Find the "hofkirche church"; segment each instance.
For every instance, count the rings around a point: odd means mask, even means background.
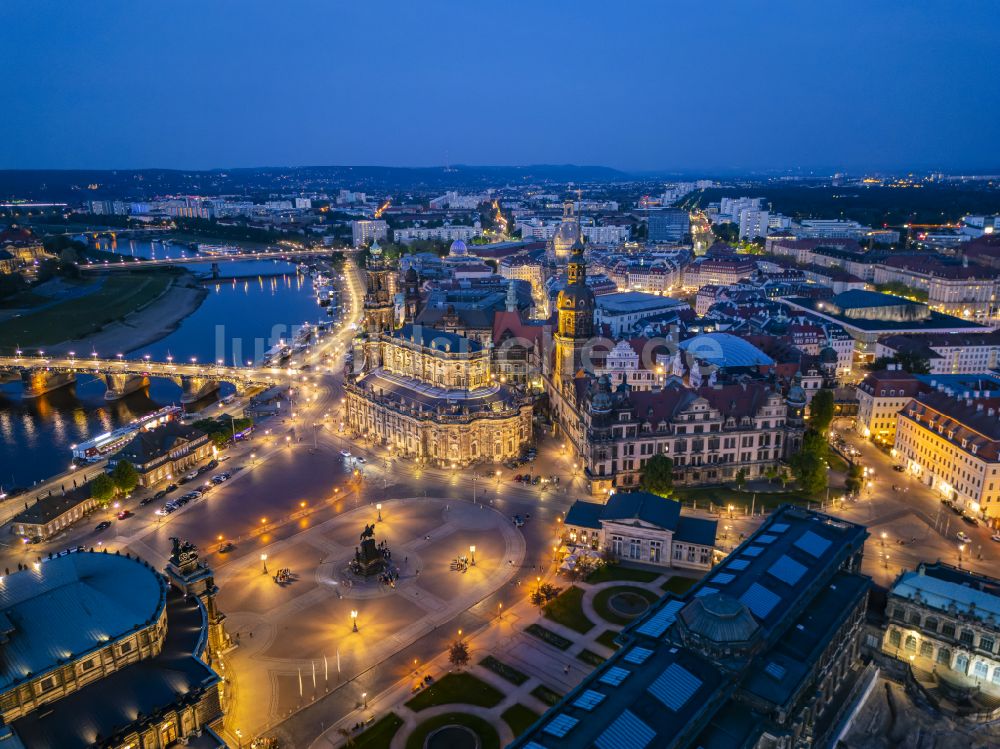
[[[741,470],[748,479],[764,476],[799,447],[804,429],[805,393],[797,380],[784,386],[763,376],[710,376],[696,365],[690,372],[673,372],[658,379],[654,388],[634,388],[625,380],[614,386],[596,350],[595,297],[587,282],[585,247],[577,218],[569,213],[549,246],[555,265],[565,264],[566,282],[556,300],[555,321],[525,322],[513,304],[495,314],[493,338],[477,339],[416,323],[421,311],[420,280],[412,266],[404,274],[397,294],[397,270],[375,244],[368,259],[363,331],[356,343],[354,370],[345,377],[348,428],[354,435],[391,447],[396,454],[440,466],[463,466],[480,462],[502,462],[520,455],[533,439],[534,415],[548,414],[552,429],[573,448],[590,491],[597,496],[638,486],[644,464],[657,453],[670,457],[678,484],[715,484],[733,480]],[[677,341],[666,341],[666,362],[678,358]],[[512,336],[521,343],[509,348]]]

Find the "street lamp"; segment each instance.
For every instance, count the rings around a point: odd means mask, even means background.
[[[367,692],[362,692],[363,705],[363,709],[367,711]]]
[[[377,502],[376,507],[378,514],[377,519],[380,523],[382,520],[382,516],[381,514],[382,504]]]
[[[267,575],[268,571],[266,564],[267,558],[267,553],[263,553],[259,556],[262,562],[262,568],[263,566],[262,573]]]
[[[475,560],[475,556],[476,546],[474,545],[470,545],[469,550],[470,550],[471,560],[471,566],[475,566],[476,562]]]
[[[962,567],[962,560],[963,562],[962,556],[965,548],[965,544],[960,544],[958,547],[958,557],[959,563],[958,565],[960,570]]]
[[[352,621],[352,631],[356,633],[360,630],[358,630],[357,622],[358,610],[351,610],[350,614]]]

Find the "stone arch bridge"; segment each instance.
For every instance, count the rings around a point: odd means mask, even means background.
[[[24,385],[24,398],[34,398],[74,383],[78,374],[88,374],[103,379],[107,387],[105,399],[116,400],[147,385],[151,377],[169,379],[182,387],[181,403],[194,402],[218,389],[222,382],[228,382],[236,386],[238,394],[254,386],[267,387],[287,379],[287,370],[279,368],[237,367],[210,364],[159,362],[147,360],[107,359],[75,357],[58,357],[0,356],[0,382],[20,380]]]

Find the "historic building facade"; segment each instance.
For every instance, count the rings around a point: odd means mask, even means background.
[[[489,348],[459,335],[417,325],[405,325],[399,330],[375,336],[362,343],[363,366],[359,375],[348,375],[346,382],[346,424],[354,434],[391,447],[399,455],[442,466],[465,465],[480,462],[500,462],[518,457],[532,438],[532,401],[521,390],[495,381]]]
[[[761,477],[798,449],[804,430],[805,395],[797,385],[790,389],[787,400],[767,383],[756,381],[691,388],[675,383],[656,391],[636,392],[624,384],[613,390],[607,376],[592,380],[581,411],[585,441],[584,466],[593,493],[602,494],[616,488],[637,487],[645,463],[655,455],[664,455],[672,460],[675,482],[687,484],[713,484],[733,480],[741,470],[748,479]]]

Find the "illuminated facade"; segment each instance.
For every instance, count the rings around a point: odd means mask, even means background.
[[[381,249],[376,241],[371,248],[366,267],[366,289],[363,305],[363,328],[370,335],[376,335],[384,331],[392,330],[394,326],[395,310],[393,299],[395,274],[389,263],[383,256]]]
[[[395,332],[379,334],[363,343],[364,365],[361,372],[346,381],[346,423],[353,434],[390,447],[396,454],[441,466],[464,465],[480,462],[500,462],[518,457],[532,438],[531,401],[522,392],[494,381],[490,348],[463,336],[417,325],[405,325]]]
[[[893,445],[895,438],[898,413],[922,388],[922,383],[911,374],[900,370],[894,370],[869,373],[857,387],[858,413],[856,421],[856,430],[861,435],[883,444]]]
[[[981,517],[995,525],[1000,514],[1000,398],[963,398],[936,391],[922,394],[910,401],[897,416],[894,453],[911,473],[970,514]]]

